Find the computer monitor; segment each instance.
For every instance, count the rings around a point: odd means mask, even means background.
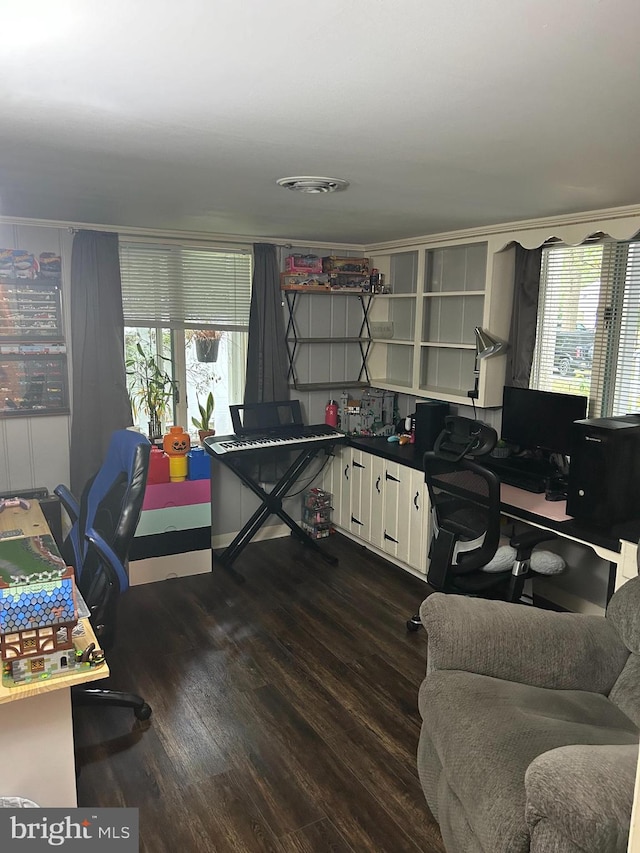
[[[542,391],[516,387],[504,386],[501,438],[507,442],[528,450],[541,449],[552,453],[569,454],[571,426],[574,421],[585,418],[587,410],[587,398],[583,396]]]

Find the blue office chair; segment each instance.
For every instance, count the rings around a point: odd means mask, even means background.
[[[68,514],[73,526],[59,548],[67,564],[74,567],[77,586],[89,609],[91,623],[101,648],[106,651],[114,644],[118,598],[129,586],[125,563],[141,512],[147,476],[151,446],[147,438],[134,431],[120,430],[113,434],[104,462],[97,473],[86,485],[79,502],[63,484],[54,490]],[[136,717],[141,720],[149,719],[152,710],[142,698],[133,694],[101,689],[79,687],[72,690],[74,701],[83,705],[106,704],[132,708]]]
[[[496,444],[497,435],[494,429],[480,422],[457,416],[446,416],[444,429],[436,439],[434,450],[424,454],[423,465],[430,498],[432,531],[427,582],[434,591],[502,599],[517,603],[522,597],[525,580],[536,574],[555,574],[563,570],[565,565],[561,557],[547,551],[533,552],[534,546],[557,537],[551,532],[535,529],[511,537],[508,545],[501,545],[501,521],[500,480],[495,473],[479,464],[475,459],[489,453]],[[417,613],[406,624],[409,631],[417,630],[422,626]]]

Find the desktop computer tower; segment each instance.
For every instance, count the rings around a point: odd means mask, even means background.
[[[435,440],[444,428],[444,421],[449,412],[449,404],[438,401],[426,400],[417,403],[415,413],[415,452],[422,453],[433,450]]]
[[[597,526],[606,527],[629,520],[640,518],[640,416],[628,415],[619,417],[578,420],[572,425],[570,462],[568,486],[567,514],[581,521],[588,521]]]

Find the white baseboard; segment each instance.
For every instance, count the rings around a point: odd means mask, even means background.
[[[131,586],[139,585],[174,578],[212,572],[212,554],[210,549],[196,551],[161,556],[132,561],[129,564],[129,578]]]
[[[280,538],[289,535],[291,529],[285,524],[266,525],[259,529],[257,533],[251,539],[252,542]],[[225,548],[232,542],[237,534],[237,533],[229,533],[212,535],[211,545],[213,550]]]

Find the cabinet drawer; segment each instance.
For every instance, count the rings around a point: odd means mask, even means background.
[[[194,505],[184,506],[179,506],[142,511],[135,535],[137,537],[182,530],[187,530],[211,525],[211,510],[210,503],[199,503]]]
[[[146,486],[143,504],[143,510],[158,510],[164,508],[185,506],[196,504],[209,503],[211,498],[211,484],[209,478],[199,480],[189,480],[173,483],[150,484]]]

